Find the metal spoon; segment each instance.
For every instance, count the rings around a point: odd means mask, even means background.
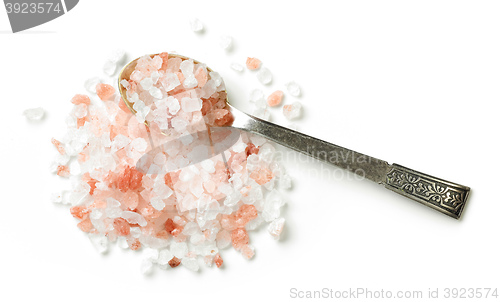
[[[229,104],[226,99],[227,105],[234,118],[230,127],[247,131],[257,134],[289,148],[325,162],[347,170],[384,186],[388,189],[425,205],[454,218],[459,219],[462,213],[469,195],[470,188],[435,177],[395,164],[390,165],[385,161],[362,154],[304,134],[263,120],[240,111]],[[120,83],[123,79],[129,80],[139,58],[132,61],[124,67],[120,74],[118,81],[120,93],[125,103],[134,114],[136,113],[127,97],[126,90]],[[186,60],[190,58],[169,53],[169,57],[176,57]],[[195,63],[200,63],[194,60]]]

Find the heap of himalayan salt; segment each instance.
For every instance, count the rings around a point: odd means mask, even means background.
[[[221,154],[211,156],[199,139],[208,131],[208,125],[224,125],[231,118],[224,106],[225,94],[222,80],[218,74],[208,72],[205,66],[176,58],[165,53],[158,56],[142,58],[129,81],[121,83],[127,90],[137,114],[132,114],[121,98],[116,94],[117,88],[95,80],[95,90],[99,98],[77,95],[72,98],[73,109],[67,120],[68,132],[62,139],[52,141],[58,152],[51,170],[71,179],[72,190],[54,196],[53,201],[71,205],[70,211],[77,221],[77,225],[88,237],[99,252],[106,252],[110,243],[117,242],[119,246],[133,250],[144,250],[147,257],[141,265],[141,270],[148,274],[154,266],[164,269],[181,265],[191,270],[198,270],[201,263],[222,267],[225,248],[233,247],[246,258],[253,257],[255,250],[251,243],[251,232],[264,223],[269,225],[268,230],[274,238],[282,231],[280,208],[285,204],[278,190],[290,187],[290,180],[274,157],[275,147],[261,137],[241,132],[235,143]],[[205,154],[206,158],[198,163],[193,160],[194,155]],[[224,133],[211,139],[215,142],[225,139]]]

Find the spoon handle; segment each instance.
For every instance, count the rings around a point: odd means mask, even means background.
[[[390,165],[385,161],[362,154],[342,147],[254,117],[237,110],[232,110],[236,115],[233,127],[261,135],[275,142],[299,152],[349,171],[383,185],[390,190],[421,203],[456,219],[460,218],[469,194],[470,188],[425,174],[396,164]]]

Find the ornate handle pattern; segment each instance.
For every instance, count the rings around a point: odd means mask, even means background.
[[[470,188],[425,174],[393,163],[386,177],[385,187],[395,192],[405,196],[423,204],[454,218],[459,219],[462,213],[470,191]]]

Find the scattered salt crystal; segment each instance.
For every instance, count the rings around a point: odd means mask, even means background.
[[[179,79],[177,75],[172,73],[168,73],[160,80],[163,87],[167,92],[172,90],[174,89],[181,84]]]
[[[286,83],[285,85],[287,89],[287,90],[290,94],[291,95],[295,97],[299,97],[301,93],[301,90],[299,86],[296,82],[291,81],[291,82]]]
[[[283,230],[285,222],[285,218],[281,217],[274,220],[270,223],[268,227],[268,231],[270,234],[275,240],[279,240],[281,234]]]
[[[228,36],[222,36],[221,35],[219,44],[222,49],[226,50],[230,50],[232,47],[233,42],[232,37]]]
[[[41,120],[44,116],[45,115],[45,111],[43,108],[39,107],[37,108],[33,108],[25,110],[23,113],[26,117],[29,120],[33,121],[37,121]]]
[[[284,201],[276,190],[272,190],[274,191],[269,192],[266,198],[264,206],[262,213],[262,217],[267,221],[271,221],[279,217],[280,213],[280,208],[284,205]]]
[[[255,58],[248,57],[246,61],[246,65],[248,69],[253,70],[255,70],[259,68],[261,64],[261,61],[259,59]]]
[[[186,257],[181,260],[182,265],[189,269],[189,270],[194,271],[198,271],[199,269],[199,265],[197,259],[195,258]]]
[[[157,262],[157,261],[159,257],[159,253],[158,249],[148,248],[146,248],[143,253],[144,253],[144,259],[147,259],[154,263]]]
[[[231,63],[230,65],[231,69],[232,69],[237,72],[241,72],[245,69],[244,68],[241,64],[235,63]]]
[[[85,81],[84,86],[85,89],[89,92],[95,94],[96,92],[96,85],[100,83],[102,83],[102,81],[101,79],[97,77],[93,77]]]
[[[287,174],[283,174],[279,179],[279,185],[280,189],[290,189],[292,185],[292,181],[291,177]]]
[[[259,81],[263,84],[266,85],[272,82],[272,75],[268,68],[263,67],[257,72],[256,76]]]
[[[109,62],[110,61],[114,63],[121,63],[125,57],[125,51],[121,49],[116,49],[110,54],[109,58]]]
[[[267,99],[267,104],[272,107],[275,106],[279,105],[281,103],[283,96],[283,92],[280,90],[278,90],[269,95]]]
[[[147,259],[143,259],[141,263],[141,265],[140,270],[142,274],[147,275],[151,274],[153,269],[153,264],[151,260]]]
[[[153,197],[150,202],[152,207],[159,211],[163,210],[165,206],[165,202],[159,197]]]
[[[290,120],[298,118],[301,114],[302,109],[302,105],[298,102],[295,102],[294,104],[288,105],[283,106],[283,113],[286,118]]]
[[[157,262],[160,265],[167,265],[168,263],[174,256],[168,249],[164,249],[160,251],[159,254]]]
[[[270,117],[270,113],[267,109],[263,108],[256,108],[252,113],[252,115],[261,119],[264,120],[268,121]]]
[[[125,237],[118,237],[117,242],[119,247],[123,249],[128,249],[129,247],[129,246]]]
[[[112,60],[108,60],[104,63],[103,67],[103,70],[106,75],[111,76],[116,72],[117,67],[116,62],[110,61]]]
[[[108,243],[109,243],[108,239],[105,235],[101,234],[99,234],[89,233],[88,236],[93,245],[99,253],[103,254],[103,253],[107,252],[108,248]]]
[[[194,72],[194,61],[192,60],[183,60],[180,65],[180,67],[179,67],[183,75],[186,77],[193,74]]]
[[[192,31],[197,33],[201,33],[203,31],[204,27],[201,21],[195,18],[190,21],[190,26]]]

